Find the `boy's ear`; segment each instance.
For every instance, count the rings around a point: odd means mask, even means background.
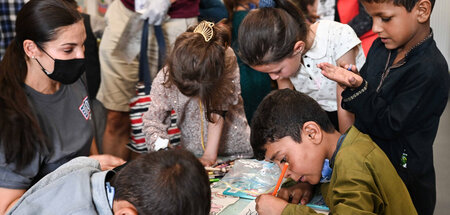
[[[114,215],[137,215],[138,213],[137,209],[129,202],[124,200],[114,200],[113,207],[113,211]]]
[[[294,46],[293,53],[293,55],[302,54],[303,54],[304,49],[305,51],[305,46],[306,46],[305,42],[301,41],[297,41]]]
[[[319,144],[322,142],[322,131],[320,127],[317,123],[312,121],[309,121],[304,123],[302,131],[309,140],[311,142],[318,145]]]
[[[416,6],[417,14],[417,19],[419,23],[424,23],[428,21],[429,21],[431,15],[432,7],[430,0],[419,0],[419,2],[417,2],[415,8]]]

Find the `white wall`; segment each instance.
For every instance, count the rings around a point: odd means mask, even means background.
[[[450,64],[450,0],[436,0],[436,1],[431,17],[431,26],[433,30],[434,34],[434,38],[436,41],[438,47],[446,59],[448,64]]]

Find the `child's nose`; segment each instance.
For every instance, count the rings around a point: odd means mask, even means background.
[[[284,178],[288,179],[289,178],[290,178],[292,173],[289,169],[289,166],[288,169],[286,171]]]
[[[375,33],[380,33],[382,30],[381,26],[380,23],[381,25],[381,20],[375,19],[373,19],[372,31]]]
[[[279,75],[273,73],[269,73],[269,75],[272,80],[276,80],[279,79]]]

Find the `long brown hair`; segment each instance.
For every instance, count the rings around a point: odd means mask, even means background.
[[[235,55],[226,54],[230,41],[231,36],[228,26],[221,24],[216,24],[213,28],[213,37],[207,43],[201,34],[193,32],[195,26],[190,28],[176,39],[173,50],[167,60],[167,70],[168,74],[165,84],[168,88],[172,83],[185,95],[189,97],[199,97],[206,107],[207,113],[206,117],[208,121],[213,122],[212,114],[221,110],[227,98],[230,98],[235,89],[233,82],[233,72],[237,66]]]
[[[48,144],[41,129],[34,113],[28,102],[24,87],[27,74],[27,68],[26,61],[28,58],[25,54],[23,44],[24,40],[31,40],[42,47],[46,42],[54,40],[58,33],[60,27],[72,25],[82,19],[79,13],[61,0],[31,0],[18,12],[16,23],[16,36],[8,47],[3,59],[0,63],[0,108],[1,112],[0,117],[0,150],[4,154],[6,163],[15,162],[17,168],[21,169],[31,162],[37,152],[47,152],[51,149]]]
[[[275,0],[276,8],[262,8],[252,11],[245,17],[240,26],[238,35],[239,47],[239,56],[244,63],[252,66],[261,65],[278,62],[288,57],[292,56],[294,50],[293,47],[297,41],[306,41],[307,32],[309,28],[301,11],[294,4],[287,0]]]

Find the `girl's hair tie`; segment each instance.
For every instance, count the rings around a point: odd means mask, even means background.
[[[206,42],[210,41],[213,36],[213,28],[214,24],[213,22],[203,21],[201,23],[197,25],[193,32],[201,34],[204,38]]]

